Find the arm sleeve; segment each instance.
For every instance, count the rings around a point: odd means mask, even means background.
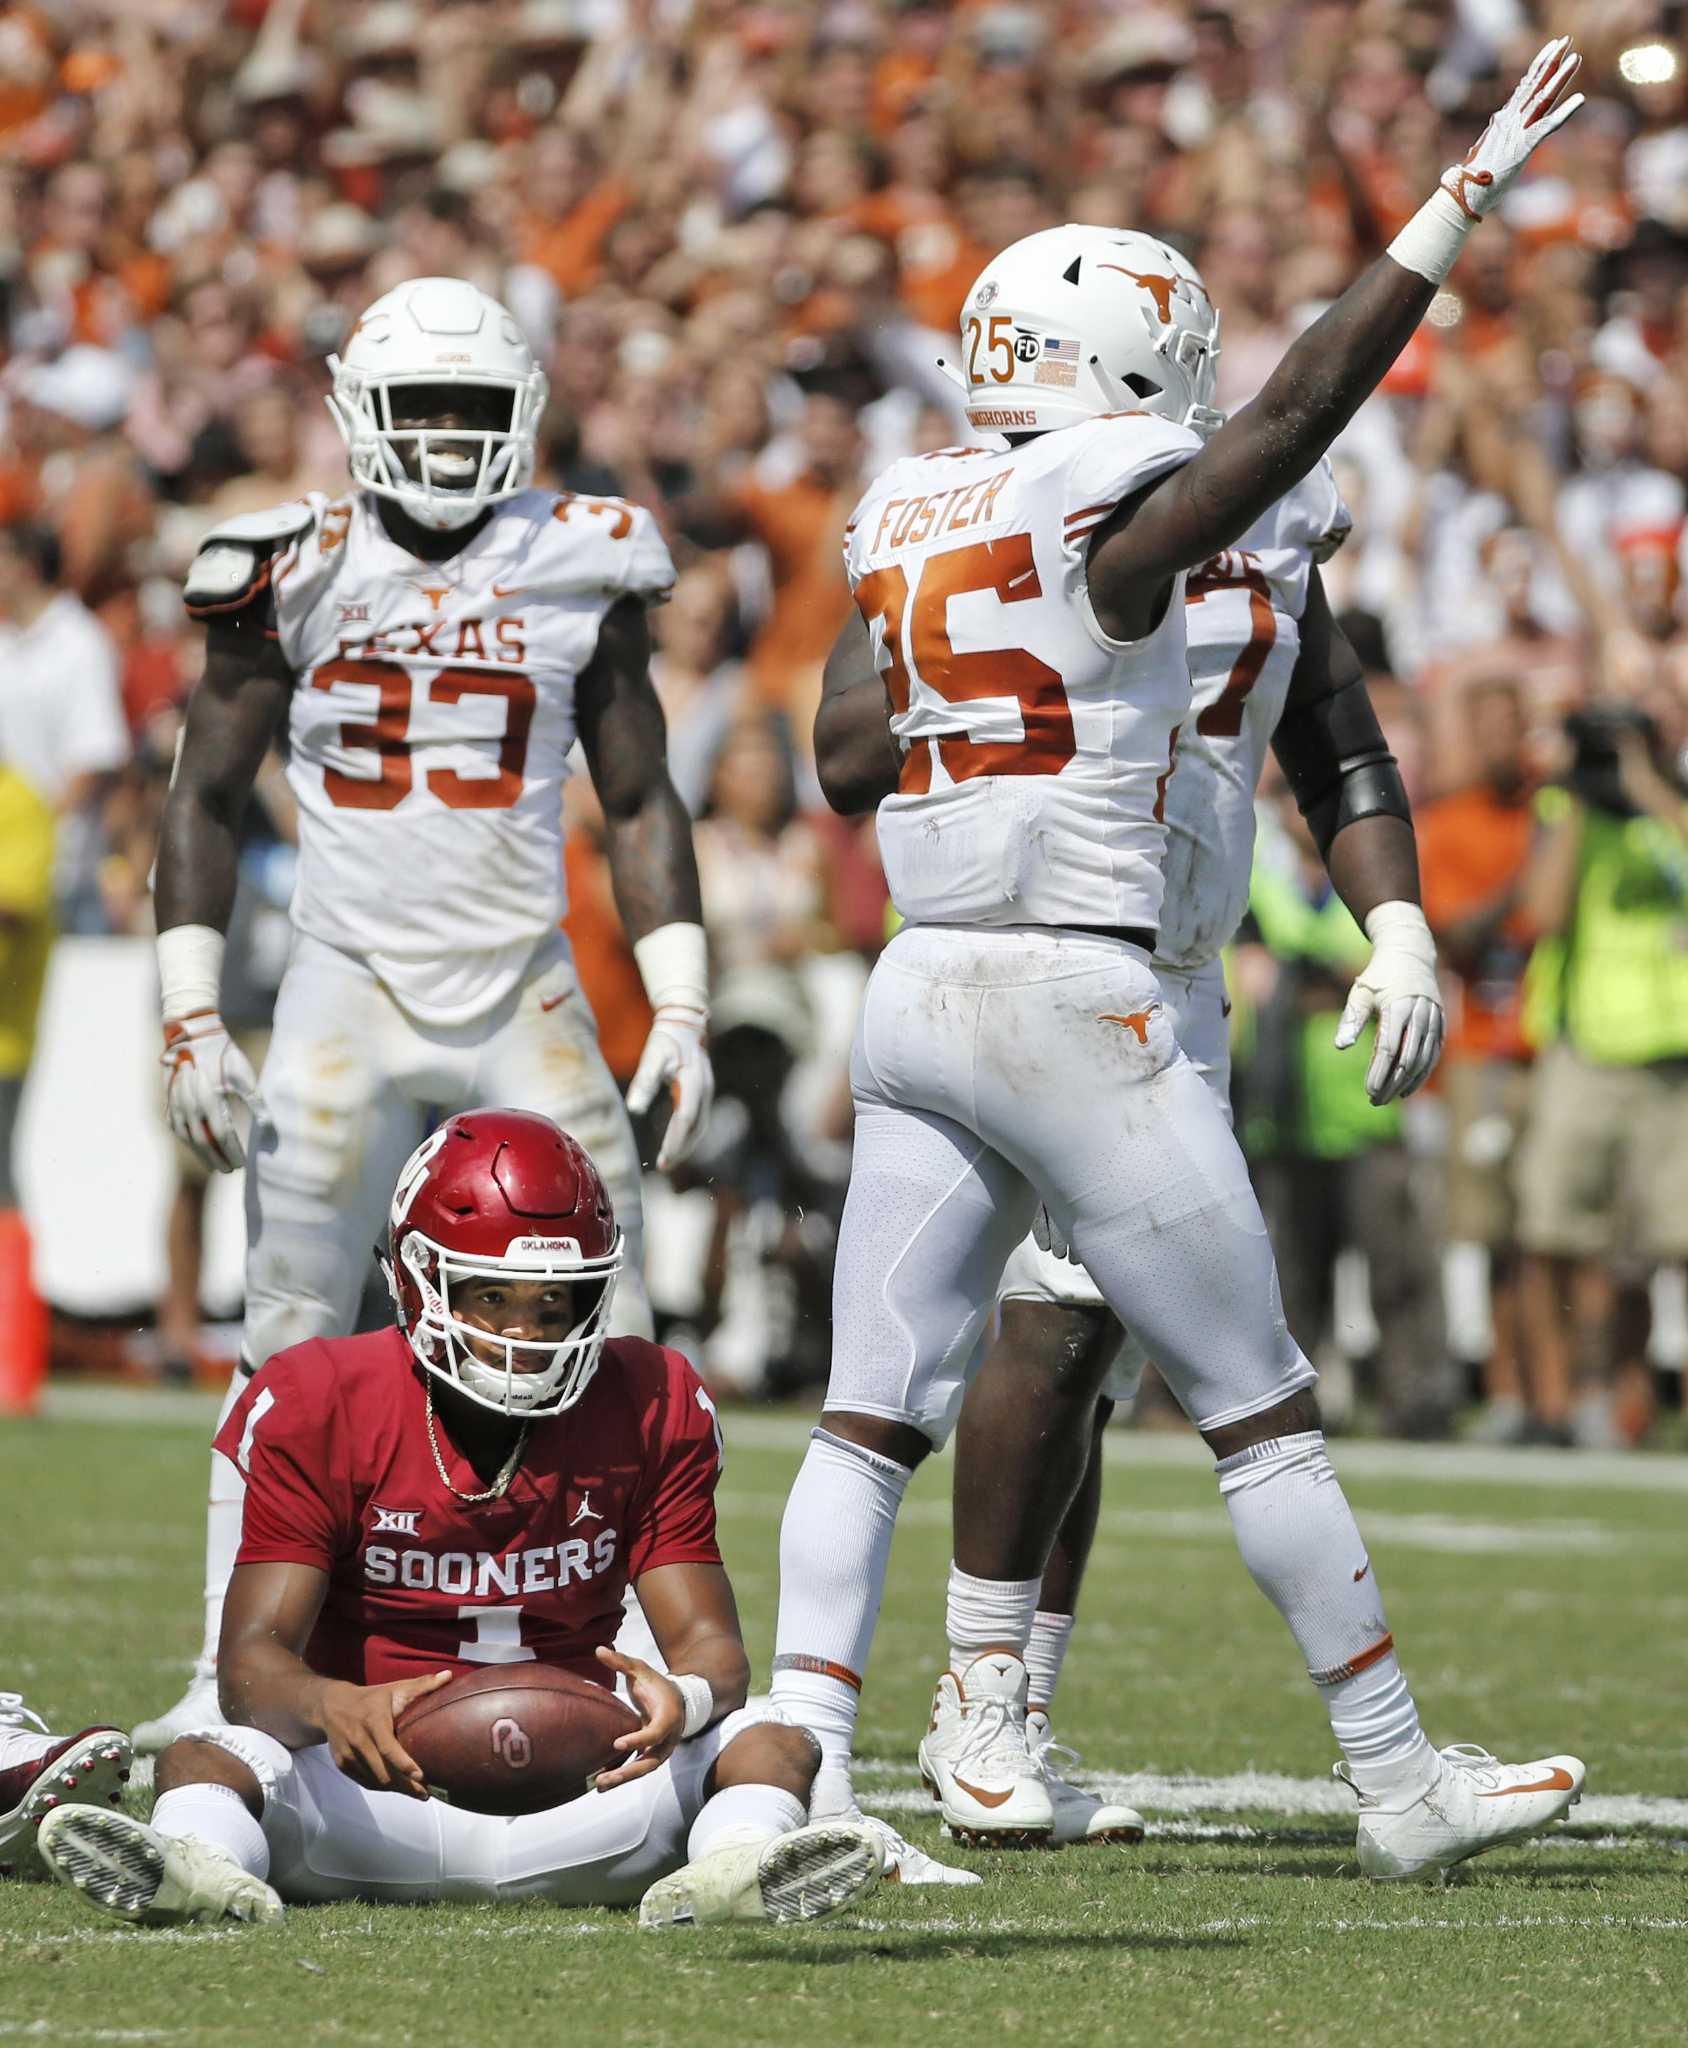
[[[660,1387],[653,1392],[648,1435],[652,1442],[645,1482],[630,1519],[627,1541],[627,1569],[633,1582],[656,1567],[679,1563],[721,1563],[716,1533],[715,1492],[721,1467],[721,1442],[714,1407],[692,1368],[676,1353],[662,1352],[667,1371]]]
[[[283,1353],[255,1375],[218,1433],[213,1448],[238,1466],[246,1483],[242,1536],[236,1563],[297,1562],[330,1572],[342,1547],[341,1517],[333,1506],[334,1413],[321,1376],[299,1370],[299,1353]]]

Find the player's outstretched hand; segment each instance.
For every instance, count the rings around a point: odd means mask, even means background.
[[[595,1652],[603,1665],[626,1678],[634,1707],[645,1716],[641,1727],[615,1739],[614,1748],[630,1755],[627,1763],[597,1776],[593,1788],[600,1791],[639,1778],[662,1766],[682,1738],[685,1720],[685,1699],[673,1681],[650,1665],[604,1646]]]
[[[627,1095],[628,1110],[637,1117],[650,1108],[665,1083],[669,1087],[673,1108],[656,1161],[659,1170],[667,1171],[686,1157],[696,1141],[713,1100],[714,1086],[712,1067],[703,1041],[708,1019],[706,1013],[682,1005],[664,1004],[658,1009]]]
[[[1374,949],[1369,961],[1352,986],[1333,1041],[1339,1050],[1354,1045],[1369,1018],[1377,1017],[1376,1043],[1366,1077],[1367,1093],[1376,1106],[1412,1093],[1428,1078],[1439,1058],[1446,1024],[1437,974],[1434,942],[1421,910],[1415,904],[1389,903],[1374,908],[1365,921]]]
[[[450,1681],[454,1674],[447,1669],[423,1677],[365,1687],[339,1681],[327,1685],[317,1714],[334,1763],[349,1778],[371,1790],[395,1791],[424,1800],[430,1797],[421,1770],[396,1736],[394,1723],[413,1702]]]
[[[210,1171],[231,1172],[242,1166],[246,1151],[235,1121],[234,1104],[238,1099],[250,1109],[257,1103],[258,1085],[254,1071],[215,1010],[206,1010],[165,1022],[161,1062],[167,1073],[167,1114],[172,1131]]]
[[[1450,167],[1443,175],[1442,187],[1471,219],[1480,220],[1494,208],[1534,150],[1583,104],[1583,94],[1560,98],[1582,63],[1568,36],[1554,38],[1539,51],[1505,105],[1495,113],[1462,164]]]

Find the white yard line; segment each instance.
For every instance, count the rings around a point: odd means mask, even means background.
[[[1149,1815],[1200,1815],[1245,1812],[1352,1819],[1355,1813],[1354,1794],[1333,1779],[1296,1777],[1264,1772],[1245,1772],[1213,1777],[1085,1771],[1081,1781],[1100,1796],[1126,1803]],[[1642,1828],[1688,1832],[1688,1799],[1653,1795],[1588,1794],[1572,1809],[1571,1826],[1596,1826],[1611,1830]],[[887,1759],[867,1759],[856,1765],[863,1805],[887,1813],[930,1813],[933,1805],[925,1788],[875,1785],[875,1779],[911,1779],[916,1767]],[[1583,1847],[1628,1847],[1617,1834],[1600,1838],[1554,1837],[1562,1847],[1581,1838]]]
[[[1662,1454],[1568,1453],[1548,1450],[1334,1439],[1330,1448],[1338,1468],[1357,1477],[1443,1483],[1450,1481],[1496,1482],[1555,1488],[1688,1493],[1688,1457]],[[65,1382],[48,1386],[42,1412],[50,1419],[204,1427],[208,1432],[218,1410],[219,1396],[190,1390]],[[1211,1468],[1210,1454],[1194,1436],[1183,1432],[1138,1433],[1122,1429],[1108,1432],[1104,1447],[1109,1465]],[[729,1455],[733,1446],[800,1453],[808,1441],[815,1417],[793,1411],[728,1410],[723,1419]]]

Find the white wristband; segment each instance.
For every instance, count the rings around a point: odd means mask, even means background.
[[[1435,942],[1421,906],[1402,899],[1395,899],[1375,906],[1364,918],[1364,931],[1375,947],[1386,945],[1395,946],[1412,953],[1433,967],[1436,959]]]
[[[691,1740],[708,1727],[714,1715],[716,1704],[712,1688],[708,1680],[700,1675],[670,1673],[670,1680],[680,1692],[685,1702],[685,1716],[681,1739]]]
[[[1450,272],[1475,222],[1441,186],[1403,227],[1388,247],[1387,254],[1397,263],[1439,286]]]
[[[692,1009],[707,1016],[709,979],[707,941],[703,926],[694,923],[675,922],[662,926],[634,943],[633,951],[645,990],[653,1010],[672,1005]]]
[[[166,1023],[197,1012],[218,1009],[220,997],[220,977],[226,941],[223,934],[208,926],[191,924],[160,931],[155,942],[161,987],[161,1014]]]

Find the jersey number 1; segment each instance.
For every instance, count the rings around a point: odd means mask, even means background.
[[[975,742],[962,732],[938,736],[938,753],[953,782],[991,774],[1057,774],[1077,751],[1071,712],[1060,674],[1022,647],[957,652],[949,638],[949,600],[973,592],[993,592],[1003,606],[1042,596],[1029,533],[969,544],[933,555],[924,562],[914,592],[905,657],[905,616],[910,613],[910,588],[904,569],[895,563],[872,571],[857,584],[855,599],[868,625],[881,619],[887,656],[886,685],[895,715],[909,711],[913,676],[952,705],[1016,695],[1021,707],[1024,737],[1018,741]],[[924,737],[909,746],[899,783],[903,794],[925,794],[931,787],[931,747]]]

